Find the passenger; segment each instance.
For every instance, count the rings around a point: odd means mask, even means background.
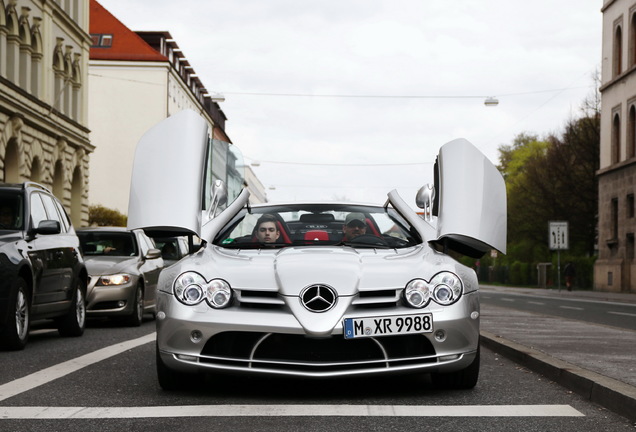
[[[343,227],[343,231],[344,235],[343,240],[345,242],[350,241],[356,237],[362,235],[366,234],[367,225],[365,216],[361,213],[349,213],[346,218]]]
[[[277,224],[278,220],[274,215],[270,214],[263,214],[258,220],[256,225],[255,234],[258,241],[262,243],[275,243],[279,239],[280,235],[280,231]]]

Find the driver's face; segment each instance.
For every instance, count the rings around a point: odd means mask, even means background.
[[[366,225],[361,222],[357,221],[353,221],[349,224],[343,226],[344,240],[350,240],[360,235],[366,234]]]
[[[263,243],[273,243],[279,238],[280,234],[274,222],[264,222],[260,224],[257,230],[256,235],[259,241]]]

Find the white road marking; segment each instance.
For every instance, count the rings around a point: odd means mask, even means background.
[[[59,364],[50,367],[21,378],[9,382],[0,386],[0,401],[4,400],[47,383],[83,368],[144,344],[154,341],[156,338],[156,333],[154,332],[140,338],[127,341],[104,348]]]
[[[0,407],[0,419],[89,419],[122,418],[203,417],[302,417],[351,416],[368,417],[583,417],[582,413],[568,405],[477,405],[461,406],[379,405],[199,405],[185,406],[125,407]]]
[[[502,301],[511,302],[515,302],[515,299],[505,298],[501,298]]]
[[[546,304],[542,302],[528,301],[529,304],[540,305],[542,306]]]
[[[572,310],[576,310],[580,311],[584,310],[584,308],[568,306],[559,306],[559,308],[564,309]]]
[[[607,313],[615,315],[625,316],[636,317],[636,314],[628,313],[618,312],[608,311]]]

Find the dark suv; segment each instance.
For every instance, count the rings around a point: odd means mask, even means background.
[[[22,184],[0,184],[0,346],[7,349],[23,349],[27,342],[32,320],[53,319],[61,336],[81,336],[84,331],[86,312],[85,296],[87,283],[87,273],[80,251],[78,238],[67,214],[61,204],[48,189],[36,183],[28,182]]]

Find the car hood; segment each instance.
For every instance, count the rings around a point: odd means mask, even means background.
[[[172,282],[179,273],[190,270],[198,272],[208,280],[220,278],[228,282],[234,289],[278,292],[306,332],[315,336],[325,336],[331,333],[334,327],[338,324],[360,291],[402,289],[413,278],[420,277],[428,280],[437,273],[444,270],[453,271],[473,285],[469,290],[477,290],[477,284],[474,271],[459,264],[446,255],[436,252],[425,244],[403,249],[357,249],[346,247],[291,247],[275,250],[234,250],[214,246],[181,261],[163,272],[161,278],[160,289],[170,292]],[[337,293],[337,302],[333,308],[318,315],[307,310],[298,299],[304,289],[313,284],[330,285]]]
[[[137,267],[136,262],[137,264],[138,257],[123,257],[109,256],[89,257],[84,256],[85,264],[90,275],[110,275],[122,272],[128,272],[135,271]]]
[[[0,231],[0,247],[4,246],[5,244],[10,243],[17,241],[24,239],[23,238],[22,232],[17,231]]]

